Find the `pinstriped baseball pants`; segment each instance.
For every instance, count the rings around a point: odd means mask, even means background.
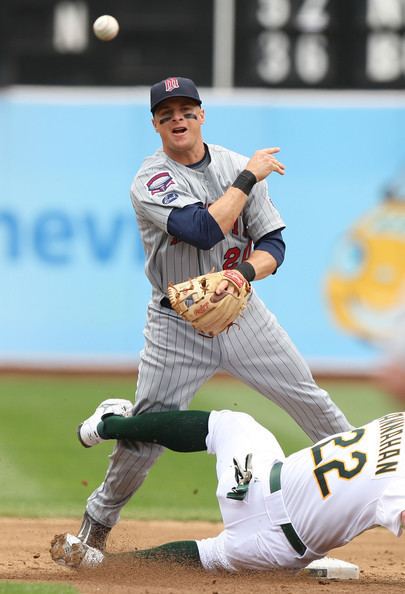
[[[351,426],[343,414],[333,402],[327,392],[315,384],[308,366],[274,316],[254,292],[246,309],[236,325],[226,332],[213,339],[201,336],[174,312],[154,304],[150,304],[145,332],[145,346],[141,354],[134,414],[156,411],[175,410],[185,410],[200,387],[217,372],[226,371],[256,390],[285,410],[314,442],[334,433],[349,430]],[[119,441],[112,454],[106,476],[101,486],[92,493],[87,502],[87,511],[94,519],[107,526],[113,526],[119,519],[120,510],[140,486],[154,462],[164,449],[159,445],[145,443],[132,443]]]

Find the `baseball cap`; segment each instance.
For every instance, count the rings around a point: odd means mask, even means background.
[[[150,92],[151,106],[151,110],[152,114],[160,103],[165,100],[174,97],[185,97],[190,98],[196,101],[201,105],[202,102],[195,84],[191,79],[180,77],[170,77],[159,82],[153,85]]]

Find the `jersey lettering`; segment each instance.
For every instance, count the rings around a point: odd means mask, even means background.
[[[231,232],[233,236],[237,237],[241,236],[245,238],[249,236],[248,235],[247,228],[242,219],[241,220],[239,216],[235,221]],[[242,232],[240,235],[240,223],[241,221],[242,228]]]
[[[239,248],[235,247],[231,248],[229,248],[226,252],[224,256],[224,260],[223,269],[225,270],[235,268],[239,261],[240,255],[241,252]]]
[[[383,476],[387,473],[391,473],[396,471],[400,460],[405,418],[402,413],[393,413],[379,419],[379,444],[377,464],[375,474],[377,476]]]
[[[240,260],[241,250],[237,247],[232,247],[227,250],[224,256],[224,260],[223,269],[225,270],[235,268],[238,264]],[[250,240],[244,249],[241,261],[243,262],[248,259],[251,253],[252,249],[252,240]]]
[[[360,473],[367,461],[367,455],[363,452],[357,451],[351,452],[351,458],[358,461],[353,468],[347,468],[342,460],[335,459],[322,464],[323,457],[322,448],[329,443],[333,443],[339,447],[346,448],[360,441],[363,437],[365,433],[365,428],[360,428],[347,433],[339,437],[328,439],[312,447],[311,450],[316,467],[313,472],[322,494],[323,498],[328,497],[331,493],[325,475],[331,471],[336,470],[340,478],[349,480]],[[349,435],[354,433],[353,437],[344,438],[344,435]]]
[[[242,261],[244,261],[248,259],[251,253],[252,249],[252,240],[249,240],[249,241],[244,250],[242,258]]]

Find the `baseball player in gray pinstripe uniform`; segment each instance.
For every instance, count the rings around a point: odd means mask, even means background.
[[[277,159],[278,147],[259,150],[249,159],[220,146],[204,144],[201,131],[205,116],[197,88],[191,79],[173,77],[155,84],[151,89],[152,124],[162,140],[162,148],[144,161],[133,182],[131,195],[146,255],[146,273],[152,286],[152,297],[148,307],[144,349],[141,354],[134,415],[152,411],[185,410],[202,384],[219,371],[227,371],[282,407],[314,441],[352,427],[325,391],[316,385],[307,366],[288,336],[254,290],[238,326],[213,338],[202,336],[171,309],[167,294],[167,286],[208,272],[212,269],[235,269],[249,281],[259,280],[275,273],[284,259],[283,221],[269,198],[266,177],[273,172],[284,175],[284,165]],[[119,520],[119,511],[141,485],[153,463],[163,450],[158,444],[119,441],[113,453],[104,482],[90,497],[78,537],[84,542],[103,551],[109,530]],[[217,290],[218,294],[227,289],[227,280]]]

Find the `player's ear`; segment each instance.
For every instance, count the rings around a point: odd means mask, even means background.
[[[202,125],[205,121],[205,111],[202,107],[200,110],[199,116],[199,120]]]
[[[158,132],[157,128],[156,119],[155,121],[155,116],[153,116],[151,121],[153,126],[155,130],[155,132]]]

